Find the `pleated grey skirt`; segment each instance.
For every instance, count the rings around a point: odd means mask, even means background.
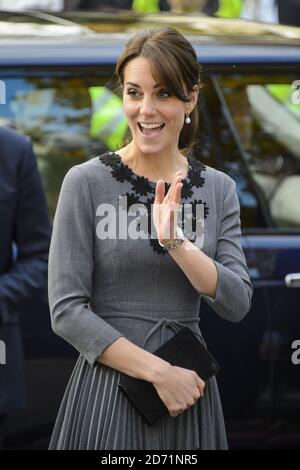
[[[65,392],[56,421],[49,448],[51,450],[185,450],[208,449],[227,449],[227,442],[220,399],[215,377],[206,382],[204,398],[199,399],[197,403],[176,417],[166,416],[159,422],[152,426],[146,424],[118,387],[122,373],[102,364],[93,367],[81,356],[79,356]]]

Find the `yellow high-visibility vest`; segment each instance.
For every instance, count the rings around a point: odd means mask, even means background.
[[[156,13],[160,11],[159,4],[159,0],[133,0],[132,9],[134,11],[139,12],[152,13]]]
[[[216,15],[220,17],[229,18],[239,18],[241,14],[243,6],[243,0],[219,0],[219,7],[215,14]]]
[[[266,87],[270,94],[279,101],[286,107],[295,115],[299,118],[300,118],[300,105],[296,103],[293,103],[292,96],[295,90],[294,90],[290,84],[268,84]]]
[[[122,106],[122,100],[104,86],[96,86],[88,88],[91,98],[93,111],[91,119],[90,132],[91,137],[99,138],[105,143],[110,150],[116,150],[122,146],[128,124]]]

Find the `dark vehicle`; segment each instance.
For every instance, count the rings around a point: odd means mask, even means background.
[[[192,15],[181,16],[166,14],[145,16],[126,13],[115,14],[67,13],[55,17],[41,13],[22,14],[2,12],[0,16],[0,77],[1,83],[0,125],[5,125],[31,136],[47,194],[50,211],[54,215],[62,179],[70,167],[102,153],[110,146],[93,128],[92,121],[97,114],[92,101],[92,89],[110,89],[115,62],[131,34],[141,28],[170,24],[185,34],[192,42],[203,67],[199,143],[194,150],[195,158],[230,175],[236,181],[241,210],[244,248],[254,287],[253,307],[242,323],[233,324],[221,319],[206,306],[200,321],[200,326],[210,349],[220,364],[218,380],[231,448],[300,448],[300,227],[300,29],[235,20],[221,20]],[[7,448],[46,448],[62,396],[77,355],[75,351],[51,331],[46,292],[23,305],[21,318],[26,359],[28,406],[10,417]]]

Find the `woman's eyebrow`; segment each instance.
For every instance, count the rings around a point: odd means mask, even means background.
[[[139,88],[142,88],[137,84],[129,81],[124,84],[134,86],[136,87]],[[153,88],[157,88],[161,86],[161,85],[157,83],[158,84],[155,84]]]

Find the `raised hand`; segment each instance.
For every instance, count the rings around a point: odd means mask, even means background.
[[[165,196],[165,184],[164,180],[159,180],[156,185],[155,193],[155,197],[153,209],[153,221],[157,234],[158,240],[164,244],[174,241],[176,237],[175,233],[181,200],[181,189],[183,185],[181,181],[182,179],[182,174],[179,170],[174,176],[170,188]]]

